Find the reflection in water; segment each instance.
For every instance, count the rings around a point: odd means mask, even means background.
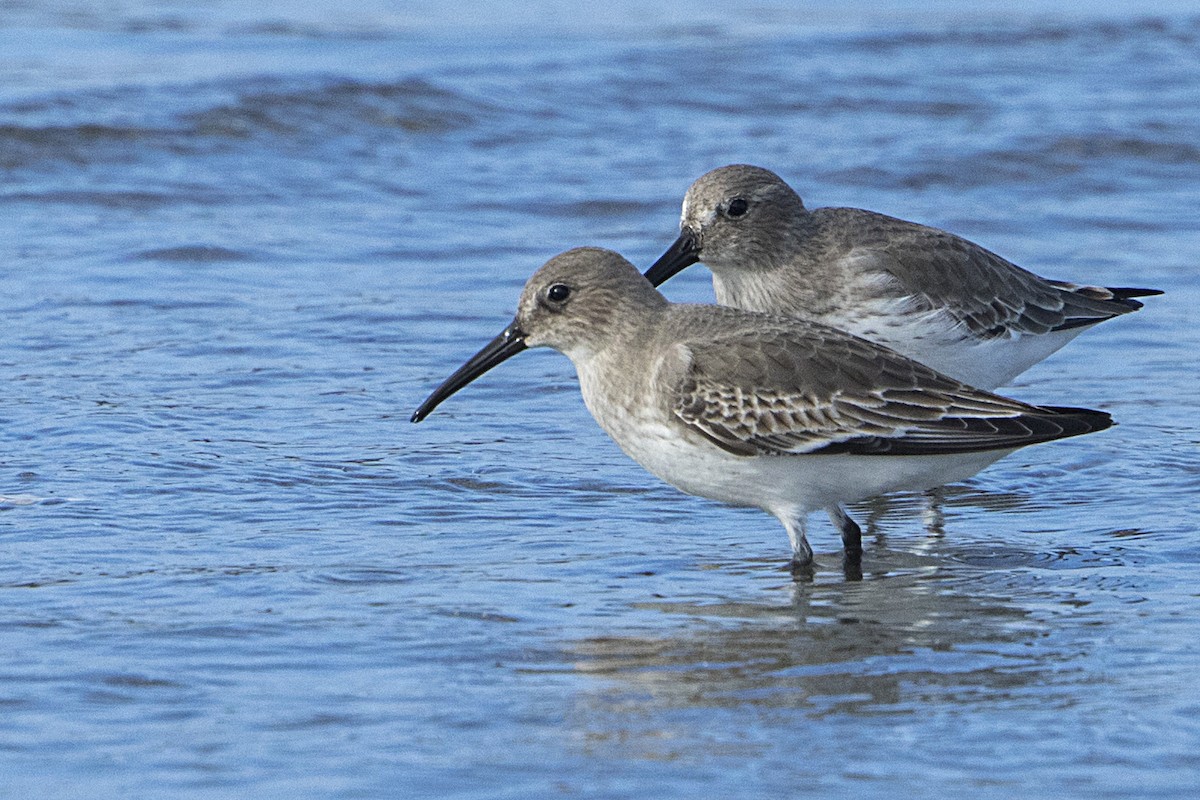
[[[876,497],[851,506],[852,513],[861,522],[865,542],[871,542],[869,550],[886,548],[888,544],[888,532],[912,531],[916,519],[925,534],[905,541],[902,548],[913,554],[935,556],[943,550],[944,539],[947,534],[947,513],[958,515],[981,511],[1012,511],[1035,507],[1037,503],[1032,497],[1018,492],[985,491],[970,485],[959,484],[940,487],[921,493],[898,493]],[[847,570],[846,577],[851,580],[859,577]]]
[[[730,743],[712,731],[696,730],[690,711],[721,709],[786,715],[795,727],[798,717],[905,715],[930,713],[930,708],[986,703],[1003,704],[1036,696],[1036,703],[1057,703],[1068,694],[1053,687],[1073,673],[1061,664],[1066,658],[1033,646],[1045,635],[1046,623],[991,578],[990,572],[963,566],[930,566],[908,553],[877,550],[863,582],[848,582],[832,573],[817,573],[816,582],[793,582],[775,567],[758,564],[746,570],[751,575],[780,577],[764,598],[642,604],[640,608],[688,618],[686,623],[669,634],[618,635],[587,638],[572,643],[567,657],[578,672],[604,680],[595,690],[582,695],[571,721],[586,749],[616,747],[625,755],[641,759],[726,753]]]

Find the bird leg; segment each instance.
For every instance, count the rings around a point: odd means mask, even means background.
[[[806,526],[805,513],[787,513],[777,514],[787,533],[792,549],[791,567],[793,571],[810,566],[813,561],[813,551],[806,538]]]
[[[859,562],[863,551],[862,544],[862,532],[860,526],[839,506],[835,505],[828,508],[827,512],[832,522],[840,531],[846,559],[851,562]]]

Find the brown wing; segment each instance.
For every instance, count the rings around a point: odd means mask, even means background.
[[[1151,289],[1112,289],[1044,279],[967,240],[941,230],[859,209],[819,209],[816,213],[853,231],[853,243],[844,258],[851,269],[886,272],[915,301],[931,309],[941,309],[955,317],[974,337],[997,338],[1025,334],[1037,334],[1090,325],[1138,309],[1143,305],[1131,297],[1162,293]]]
[[[710,340],[689,340],[678,349],[684,362],[672,390],[673,413],[687,426],[730,452],[743,455],[834,452],[888,455],[943,454],[1014,448],[1109,427],[1111,419],[1101,411],[1039,408],[966,386],[883,347],[822,326],[800,322],[756,315],[744,330],[725,331]]]

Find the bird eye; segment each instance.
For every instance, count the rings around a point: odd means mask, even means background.
[[[571,288],[564,284],[553,284],[547,291],[547,298],[552,302],[557,303],[561,303],[567,300],[571,292]]]
[[[749,203],[744,198],[736,197],[729,201],[726,211],[727,217],[736,218],[742,216],[747,212]]]

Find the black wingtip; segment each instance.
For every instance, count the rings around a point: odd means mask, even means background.
[[[948,432],[965,434],[948,438],[932,439],[911,436],[894,438],[875,436],[864,436],[830,444],[811,452],[824,454],[885,455],[896,456],[939,455],[1012,449],[1102,431],[1116,424],[1107,412],[1083,408],[1038,406],[1030,408],[1030,412],[1012,417],[947,417],[932,426],[944,428]]]
[[[1106,287],[1113,295],[1113,299],[1118,300],[1126,300],[1137,297],[1159,296],[1164,294],[1163,290],[1143,288],[1123,287]]]
[[[1062,438],[1105,430],[1116,424],[1108,412],[1083,408],[1048,406],[1044,406],[1040,409],[1051,414],[1051,419],[1063,427]]]
[[[1137,311],[1144,307],[1143,303],[1133,298],[1164,295],[1164,290],[1132,287],[1080,287],[1060,282],[1051,282],[1056,285],[1089,299],[1102,301],[1104,311],[1097,313],[1096,309],[1085,309],[1081,316],[1069,316],[1060,324],[1053,327],[1052,332],[1087,327],[1121,314]]]

